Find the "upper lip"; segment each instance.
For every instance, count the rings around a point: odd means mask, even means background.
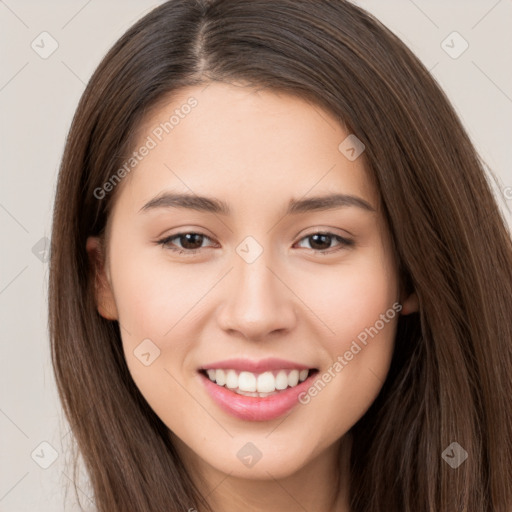
[[[224,360],[215,362],[203,366],[198,370],[219,369],[232,369],[240,371],[248,371],[254,373],[262,373],[266,371],[285,369],[300,369],[298,370],[310,369],[313,367],[287,360],[275,358],[269,358],[256,361],[256,360],[237,358],[235,359]]]

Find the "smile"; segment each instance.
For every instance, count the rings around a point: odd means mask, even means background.
[[[297,386],[299,382],[303,382],[308,376],[311,371],[307,369],[301,370],[296,369],[290,370],[281,369],[257,374],[252,372],[244,371],[238,371],[234,369],[210,369],[205,372],[210,380],[220,386],[227,388],[240,395],[258,397],[265,397],[288,388]]]
[[[297,404],[300,393],[307,390],[318,372],[317,368],[309,368],[304,365],[277,359],[269,359],[258,362],[238,359],[213,363],[207,367],[200,368],[198,372],[202,383],[211,399],[225,412],[240,419],[247,421],[267,421],[278,418],[288,412]]]

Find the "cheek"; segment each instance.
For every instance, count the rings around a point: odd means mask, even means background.
[[[397,276],[390,262],[380,250],[357,259],[357,264],[340,266],[333,277],[316,282],[316,286],[309,286],[308,304],[330,329],[323,329],[322,346],[327,355],[327,364],[321,370],[315,382],[301,399],[311,417],[318,417],[330,433],[326,438],[334,438],[352,427],[370,406],[378,394],[386,378],[393,352],[396,327],[399,315]]]
[[[167,335],[171,335],[173,329],[182,321],[186,321],[188,313],[198,301],[205,292],[212,276],[208,278],[196,277],[200,274],[195,271],[191,277],[191,267],[185,265],[181,266],[171,263],[164,258],[158,247],[131,252],[127,258],[112,258],[112,277],[120,323],[134,336],[154,337],[156,341],[160,341]]]
[[[380,302],[376,300],[371,304],[367,304],[367,308],[357,311],[353,317],[347,317],[347,322],[342,316],[333,324],[336,334],[324,339],[323,349],[328,353],[326,365],[321,368],[316,378],[308,389],[298,398],[303,407],[303,422],[310,422],[310,430],[319,434],[315,436],[315,441],[320,446],[326,447],[351,429],[370,407],[378,395],[386,379],[393,353],[396,328],[400,308],[393,307],[393,303],[387,302],[381,298]]]
[[[190,321],[188,313],[204,292],[195,288],[188,273],[178,270],[170,272],[169,265],[157,250],[124,252],[120,249],[117,254],[128,254],[126,258],[116,257],[116,253],[112,252],[111,273],[115,294],[124,353],[127,365],[135,384],[151,407],[160,418],[165,419],[174,411],[182,410],[186,403],[191,414],[201,415],[201,410],[194,410],[195,405],[181,384],[183,380],[179,370],[182,366],[188,351],[191,347],[190,338],[179,334]],[[158,261],[153,256],[156,251],[159,255]]]
[[[398,286],[396,273],[387,255],[379,247],[375,249],[369,248],[335,267],[320,268],[313,274],[303,275],[301,293],[309,309],[326,325],[324,341],[331,354],[343,352],[352,339],[371,326],[398,300]]]

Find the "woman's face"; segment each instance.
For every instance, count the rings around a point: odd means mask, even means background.
[[[119,320],[126,360],[133,379],[150,406],[170,430],[184,458],[230,475],[259,479],[290,475],[326,454],[369,408],[383,385],[390,363],[400,305],[397,270],[376,194],[365,173],[361,148],[328,112],[295,97],[214,82],[207,86],[185,88],[167,104],[154,112],[140,128],[135,167],[128,162],[109,221],[103,284],[98,289],[98,309],[104,317]],[[86,248],[94,258],[99,240],[90,237]]]

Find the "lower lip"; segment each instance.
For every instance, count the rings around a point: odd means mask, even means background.
[[[315,373],[302,382],[295,386],[279,392],[277,394],[266,397],[251,397],[238,394],[226,388],[216,384],[203,374],[199,373],[206,389],[212,399],[226,412],[240,419],[247,421],[267,421],[275,419],[285,414],[298,404],[298,396],[309,388],[316,373]]]

